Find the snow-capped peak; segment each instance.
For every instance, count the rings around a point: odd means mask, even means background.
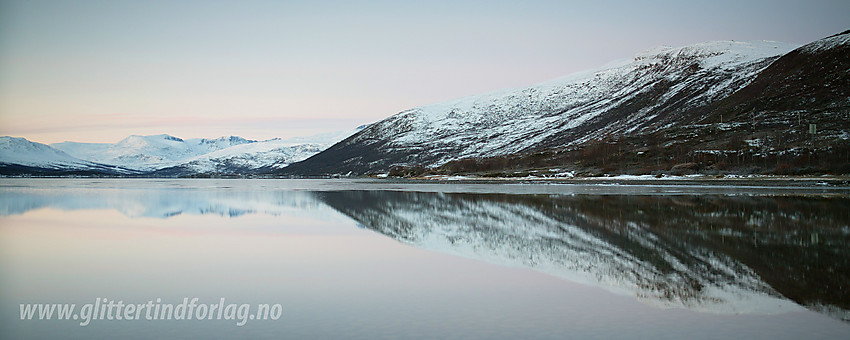
[[[222,137],[214,139],[185,139],[165,134],[157,135],[131,135],[114,144],[104,143],[86,143],[68,142],[53,144],[54,147],[80,159],[92,160],[99,163],[116,165],[146,171],[168,166],[208,153],[234,146],[254,142],[237,136]]]
[[[256,141],[247,139],[237,136],[224,136],[218,138],[212,139],[208,139],[204,138],[200,139],[200,143],[205,144],[215,144],[228,143],[231,145],[237,145],[256,142]]]
[[[64,152],[55,149],[47,145],[39,143],[32,142],[23,138],[4,136],[0,138],[0,163],[17,164],[29,166],[43,166],[47,165],[54,166],[73,164],[81,164],[85,163],[84,161],[73,157]]]
[[[112,167],[80,159],[67,154],[48,145],[40,143],[32,142],[24,138],[2,136],[0,139],[0,164],[7,166],[20,166],[53,170],[66,171],[86,171],[90,170],[102,172],[117,173],[127,173],[132,172],[118,167]]]

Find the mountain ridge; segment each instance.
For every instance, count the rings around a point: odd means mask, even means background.
[[[493,92],[405,110],[377,123],[302,162],[275,172],[282,175],[375,174],[384,173],[412,176],[427,174],[466,174],[503,175],[515,172],[530,173],[546,168],[558,167],[587,175],[610,173],[642,174],[672,172],[674,167],[690,171],[722,173],[779,172],[788,167],[809,168],[813,171],[844,172],[833,159],[824,164],[795,164],[799,159],[817,151],[832,150],[836,141],[815,145],[805,152],[800,151],[805,145],[798,126],[793,127],[792,143],[784,150],[740,147],[746,138],[756,145],[772,127],[755,123],[750,131],[742,131],[753,118],[732,110],[722,114],[735,95],[752,104],[767,95],[756,90],[755,98],[738,95],[742,91],[752,91],[751,83],[777,62],[803,48],[813,51],[814,59],[830,59],[831,51],[847,47],[847,32],[802,46],[773,42],[710,42],[675,48],[659,48],[638,54],[630,62],[599,70],[586,71],[528,87]],[[798,104],[792,109],[805,111],[814,105],[839,105],[842,113],[848,111],[841,98],[821,97],[822,102]],[[846,121],[822,116],[835,130],[848,131]],[[799,157],[785,156],[793,148],[797,148]],[[808,79],[817,79],[818,74],[801,74]],[[837,56],[836,63],[846,62],[847,57]],[[787,96],[786,89],[779,89],[779,97]],[[836,91],[849,88],[842,82]],[[783,156],[789,158],[790,166],[782,160]],[[835,76],[846,81],[844,73]],[[718,133],[730,129],[735,133]],[[721,156],[708,158],[714,152]]]
[[[77,175],[89,176],[94,175],[119,176],[169,177],[224,175],[243,175],[263,173],[305,159],[355,131],[348,130],[321,134],[314,136],[285,139],[276,138],[263,141],[250,140],[237,136],[224,136],[216,138],[200,138],[184,139],[167,134],[147,135],[131,135],[115,143],[93,143],[65,142],[48,145],[29,141],[24,138],[10,137],[0,137],[0,175],[70,176]]]

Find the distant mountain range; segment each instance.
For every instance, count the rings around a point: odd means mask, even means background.
[[[469,174],[488,176],[536,176],[621,174],[754,173],[779,174],[850,173],[850,30],[803,46],[774,42],[711,42],[676,48],[662,47],[639,53],[632,59],[528,87],[503,90],[409,109],[360,129],[325,136],[321,139],[252,141],[237,137],[185,140],[167,135],[131,136],[115,144],[61,143],[48,146],[10,137],[0,138],[0,174],[70,175],[83,174],[175,176],[269,174],[285,176],[309,176],[386,174],[402,176]]]
[[[22,138],[0,137],[0,173],[8,175],[89,175],[162,176],[237,175],[265,173],[305,159],[354,133],[355,129],[307,137],[259,141],[249,140],[236,136],[222,137],[214,139],[183,139],[168,135],[130,136],[116,143],[89,143],[65,142],[48,145],[32,142]]]

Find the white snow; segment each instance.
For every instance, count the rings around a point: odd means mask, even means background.
[[[719,79],[700,91],[701,95],[689,100],[689,104],[714,100],[747,85],[767,63],[759,63],[765,59],[782,55],[798,47],[798,45],[767,41],[745,42],[723,41],[698,44],[677,48],[661,47],[637,54],[631,61],[618,61],[597,69],[577,73],[528,87],[506,89],[419,107],[404,111],[372,126],[370,136],[358,136],[359,141],[374,139],[388,139],[390,147],[400,149],[414,148],[438,154],[442,151],[446,151],[443,157],[427,166],[437,166],[454,159],[505,155],[528,149],[550,137],[571,130],[651,89],[660,82],[672,80],[678,82],[656,105],[631,113],[626,127],[609,126],[599,130],[600,134],[609,133],[616,129],[637,129],[639,123],[653,116],[653,108],[662,105],[682,91],[704,85],[706,79]],[[580,137],[585,139],[599,137],[588,135]],[[702,77],[692,77],[689,72],[694,72]]]
[[[73,157],[64,152],[41,143],[32,142],[22,138],[3,136],[0,139],[0,164],[12,164],[35,167],[58,169],[88,169],[102,167],[101,165],[97,164]]]
[[[181,165],[188,166],[198,172],[205,173],[220,171],[219,167],[223,165],[232,166],[239,166],[252,169],[260,168],[265,166],[284,167],[292,163],[301,161],[325,149],[329,144],[302,144],[292,143],[287,140],[274,139],[265,141],[234,146],[181,161]]]
[[[811,53],[831,49],[842,45],[846,45],[850,44],[850,33],[845,33],[815,41],[800,48],[800,52]]]
[[[233,146],[256,142],[237,137],[223,137],[215,139],[190,139],[186,140],[163,134],[146,136],[132,135],[114,144],[100,143],[84,143],[68,142],[52,144],[53,147],[79,158],[105,164],[117,165],[129,168],[148,171],[173,165],[194,157]]]
[[[0,138],[0,162],[6,163],[26,165],[59,164],[82,163],[83,161],[58,150],[52,148],[44,144],[31,142],[23,138],[18,138],[5,136]]]
[[[274,139],[263,141],[248,140],[237,136],[222,137],[214,139],[197,138],[184,140],[170,135],[130,136],[116,143],[87,143],[67,142],[52,144],[54,148],[80,159],[145,171],[181,166],[203,173],[223,171],[227,173],[229,168],[238,167],[250,169],[265,167],[284,167],[292,163],[303,160],[331,146],[335,143],[355,133],[356,129],[334,132],[307,137],[297,137],[289,139]]]

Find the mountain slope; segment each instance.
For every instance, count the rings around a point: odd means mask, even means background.
[[[387,172],[396,168],[414,169],[400,173],[513,173],[517,170],[560,168],[588,174],[611,173],[702,172],[764,172],[768,173],[805,172],[849,172],[840,158],[848,154],[847,141],[850,137],[848,98],[848,32],[801,46],[772,42],[712,42],[677,48],[658,48],[639,54],[631,61],[593,71],[584,72],[526,88],[506,90],[410,109],[369,126],[363,131],[305,161],[280,170],[280,174],[313,175],[351,172],[358,174]],[[817,138],[808,135],[808,123],[817,123]]]
[[[819,130],[824,131],[829,135],[821,137],[839,137],[847,132],[846,122],[850,121],[850,113],[847,109],[850,105],[850,30],[843,33],[808,44],[784,55],[758,75],[754,81],[744,88],[713,106],[714,118],[722,114],[730,121],[736,119],[745,122],[753,118],[760,124],[780,120],[786,124],[815,123],[820,125]],[[808,129],[807,124],[803,128]]]
[[[64,152],[44,144],[32,142],[22,138],[3,136],[0,140],[0,174],[9,175],[35,174],[46,175],[102,174],[134,174],[132,170],[87,161],[71,156]]]
[[[285,171],[354,172],[387,171],[393,164],[436,166],[458,159],[510,155],[545,146],[576,144],[613,133],[630,133],[677,122],[672,113],[721,99],[746,85],[775,58],[797,47],[777,42],[713,42],[678,48],[662,48],[638,54],[632,61],[611,67],[576,74],[526,88],[506,90],[410,109],[372,125],[363,131],[301,164],[294,165]]]

